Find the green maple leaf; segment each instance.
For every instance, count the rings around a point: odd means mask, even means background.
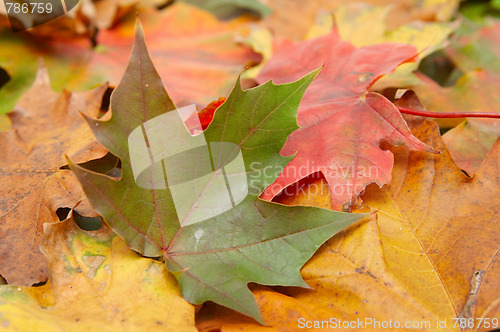
[[[346,214],[318,208],[298,206],[292,207],[263,201],[258,198],[263,189],[273,182],[278,174],[292,157],[282,157],[279,153],[289,134],[298,128],[296,121],[297,109],[304,92],[320,70],[315,70],[295,82],[279,85],[268,82],[258,87],[244,91],[238,82],[227,100],[217,111],[213,121],[203,134],[209,145],[197,147],[169,159],[158,161],[155,149],[160,146],[160,155],[180,148],[176,140],[188,131],[182,126],[168,130],[176,118],[175,107],[165,90],[147,52],[142,29],[138,23],[135,42],[130,61],[123,79],[112,95],[111,104],[112,116],[108,119],[86,119],[100,142],[122,160],[122,177],[118,179],[90,171],[70,163],[91,203],[115,232],[123,238],[131,248],[147,256],[164,258],[167,268],[177,277],[184,298],[195,305],[210,300],[250,316],[263,323],[257,304],[247,286],[249,282],[271,285],[308,287],[300,275],[300,269],[321,245],[337,232],[363,218],[364,214]],[[141,149],[129,137],[151,137],[152,131],[163,138],[162,145],[150,138],[148,148]],[[149,168],[135,161],[132,151],[145,152],[145,163],[151,162]],[[160,118],[170,114],[175,114],[162,128]],[[189,186],[177,188],[187,178],[194,179]],[[221,210],[228,197],[231,205]],[[207,162],[211,167],[204,169],[203,162]],[[202,155],[210,155],[209,161],[203,159]],[[171,176],[172,169],[181,175]]]

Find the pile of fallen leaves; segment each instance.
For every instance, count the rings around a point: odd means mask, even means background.
[[[384,330],[489,331],[500,327],[500,82],[500,21],[496,21],[498,2],[460,5],[458,0],[372,0],[359,3],[345,0],[194,0],[184,1],[82,0],[64,16],[15,34],[0,3],[0,328],[16,331],[144,331],[219,331],[302,330],[306,328],[377,329],[376,320]],[[181,131],[204,138],[211,154],[191,153],[171,160],[165,157],[180,152],[181,132],[169,131],[160,120],[191,104],[196,111],[179,120]],[[144,134],[144,157],[149,166],[138,177],[131,138],[138,130]],[[185,184],[171,175],[173,170],[196,180]],[[229,152],[216,144],[235,147]]]

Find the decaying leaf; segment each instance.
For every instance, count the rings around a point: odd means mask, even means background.
[[[370,185],[363,196],[364,207],[377,210],[377,214],[367,221],[350,227],[325,243],[303,268],[301,274],[312,289],[280,288],[276,290],[260,287],[253,289],[265,322],[276,330],[295,330],[301,320],[312,327],[315,322],[325,329],[335,325],[321,325],[323,320],[342,327],[341,322],[365,322],[364,328],[375,329],[375,321],[383,322],[391,319],[394,330],[396,320],[401,324],[418,321],[419,328],[428,323],[427,330],[460,331],[459,325],[452,318],[491,318],[497,318],[500,310],[498,295],[500,288],[498,277],[498,251],[500,247],[500,232],[498,227],[499,167],[500,140],[496,143],[479,172],[473,179],[468,178],[456,166],[441,140],[436,124],[422,121],[413,131],[418,138],[444,152],[438,155],[421,152],[410,152],[402,148],[393,149],[395,154],[394,179],[389,190]],[[226,331],[258,331],[259,326],[242,316],[215,305],[206,305],[197,315],[197,326],[200,331],[219,329]],[[330,201],[328,190],[317,190],[326,184],[322,178],[306,184],[303,190],[286,197],[283,203],[301,205],[306,204],[323,206]],[[477,319],[472,330],[489,331],[484,325],[479,328]]]
[[[296,115],[299,102],[307,87],[317,75],[317,70],[292,83],[279,85],[268,82],[256,88],[243,91],[238,81],[226,101],[219,107],[212,122],[203,134],[210,147],[210,169],[204,174],[204,153],[191,153],[171,164],[167,157],[172,149],[178,153],[183,146],[179,144],[182,133],[190,135],[175,111],[168,123],[154,122],[176,108],[167,94],[146,50],[142,28],[137,24],[135,43],[126,73],[111,97],[111,118],[106,121],[87,118],[88,123],[103,145],[122,160],[122,176],[119,180],[70,164],[83,186],[86,194],[93,205],[115,232],[122,236],[132,248],[148,256],[163,256],[168,269],[177,277],[184,298],[195,305],[211,300],[262,321],[255,299],[246,286],[250,282],[272,285],[307,286],[299,275],[300,268],[323,242],[342,229],[363,218],[365,214],[348,214],[308,207],[291,207],[262,201],[257,197],[276,177],[266,167],[283,168],[290,159],[280,156],[279,152],[289,134],[297,128]],[[144,182],[134,174],[131,152],[134,146],[130,136],[136,128],[146,131],[150,154],[143,156],[147,165]],[[172,169],[195,178],[174,195],[179,175],[170,173]],[[239,167],[220,165],[223,160],[237,160]],[[174,120],[181,123],[180,129],[168,129]],[[229,144],[230,151],[215,148],[218,144]]]
[[[167,4],[169,0],[66,0],[61,2],[57,1],[51,1],[42,3],[34,9],[30,4],[24,11],[22,7],[16,14],[16,9],[10,6],[6,8],[4,3],[0,3],[0,26],[13,27],[15,31],[20,31],[30,29],[25,33],[44,38],[72,38],[84,36],[89,37],[95,35],[95,29],[108,29],[115,23],[128,14],[133,12],[144,6],[161,6]],[[9,3],[17,3],[21,5],[27,1],[18,0],[14,0]],[[9,8],[9,15],[6,13]],[[43,11],[39,12],[43,7]]]
[[[260,83],[272,78],[277,83],[291,82],[317,66],[325,65],[318,77],[307,91],[299,108],[298,123],[301,128],[290,135],[281,153],[286,156],[296,155],[272,185],[263,193],[262,198],[270,200],[288,186],[315,172],[322,172],[330,187],[333,209],[349,211],[356,203],[356,198],[368,184],[375,182],[380,186],[390,182],[393,159],[391,152],[382,150],[379,146],[384,140],[394,145],[403,145],[410,149],[432,152],[434,150],[422,143],[412,135],[400,113],[390,101],[378,93],[368,92],[369,88],[381,76],[390,72],[403,62],[410,60],[415,54],[415,49],[411,46],[395,44],[381,44],[357,48],[344,40],[343,42],[335,31],[327,35],[295,44],[285,40],[276,46],[273,58],[266,65],[256,79]]]
[[[79,33],[89,32],[84,27],[81,21],[75,19],[76,7],[80,1],[76,0],[54,1],[43,2],[39,5],[29,1],[13,0],[12,1],[0,3],[0,26],[10,28],[15,33],[32,28],[28,33],[40,36],[49,37],[53,34],[57,33],[61,35],[70,36],[74,32],[79,31]]]
[[[107,331],[125,330],[130,331],[196,331],[194,324],[194,307],[184,301],[180,295],[175,278],[167,272],[163,264],[150,259],[142,258],[130,250],[122,239],[111,233],[106,226],[96,232],[87,232],[80,230],[71,217],[63,221],[44,225],[44,237],[41,249],[49,261],[50,275],[48,283],[39,287],[20,287],[9,285],[0,286],[0,325],[7,331],[88,331],[92,330]]]
[[[84,198],[80,185],[69,169],[61,169],[66,163],[64,155],[71,156],[75,162],[81,163],[104,156],[107,150],[99,144],[81,116],[80,111],[91,116],[98,116],[103,94],[108,86],[103,85],[91,91],[78,93],[64,91],[60,94],[52,91],[46,69],[42,66],[31,89],[23,96],[9,115],[12,125],[9,131],[0,133],[0,274],[12,285],[30,285],[48,280],[47,262],[38,249],[42,235],[42,227],[44,223],[58,221],[56,210],[61,207],[72,208],[76,203]],[[76,209],[83,215],[94,215],[93,211],[85,202]]]

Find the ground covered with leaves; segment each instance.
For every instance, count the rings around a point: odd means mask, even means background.
[[[500,23],[499,1],[415,0],[354,2],[341,0],[193,0],[185,1],[81,0],[69,13],[28,30],[13,33],[5,4],[0,4],[0,328],[15,331],[265,331],[293,331],[306,329],[373,330],[490,331],[500,327]],[[35,22],[31,15],[19,23]]]

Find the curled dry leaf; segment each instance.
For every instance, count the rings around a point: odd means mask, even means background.
[[[25,12],[21,11],[16,14],[14,9],[9,7],[11,20],[8,18],[6,5],[0,2],[0,26],[10,27],[14,26],[16,30],[21,31],[27,29],[26,33],[32,35],[43,38],[54,39],[58,39],[62,37],[70,39],[83,36],[90,37],[95,34],[95,29],[107,29],[128,14],[138,10],[139,7],[148,6],[159,6],[167,4],[170,0],[65,0],[63,1],[49,1],[44,3],[51,5],[51,10],[42,14],[35,10],[32,11],[32,6]],[[12,2],[22,5],[24,2],[20,0],[13,0]]]
[[[0,4],[0,26],[12,29],[15,32],[25,31],[31,28],[27,33],[51,38],[54,34],[70,36],[78,29],[80,33],[87,32],[80,22],[76,20],[74,15],[76,11],[72,10],[78,5],[79,0],[51,1],[40,3],[41,12],[36,11],[37,5],[33,6],[30,1],[15,0],[5,3],[3,0]]]
[[[167,272],[163,264],[150,259],[142,258],[130,250],[122,239],[110,232],[106,226],[95,232],[82,232],[71,217],[63,221],[44,225],[44,235],[41,249],[49,262],[50,278],[46,285],[35,287],[0,286],[0,325],[8,331],[120,331],[196,331],[194,324],[194,307],[184,301],[180,295],[175,278]]]
[[[10,284],[29,285],[46,281],[48,276],[47,262],[38,249],[42,236],[42,227],[44,223],[58,221],[56,210],[61,207],[71,207],[84,198],[80,185],[69,169],[61,169],[66,163],[64,155],[71,156],[78,164],[104,156],[107,150],[98,143],[79,112],[94,116],[98,116],[103,94],[108,86],[104,85],[88,92],[74,93],[64,91],[59,94],[52,91],[46,69],[41,67],[33,86],[21,99],[9,115],[12,125],[11,130],[0,134],[0,273]],[[94,215],[92,210],[85,201],[77,209],[82,215]]]

